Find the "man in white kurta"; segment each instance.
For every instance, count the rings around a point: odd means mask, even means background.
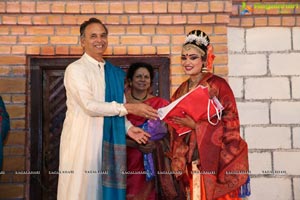
[[[101,180],[101,172],[103,132],[103,128],[104,116],[123,116],[130,113],[153,117],[158,115],[150,106],[142,105],[125,105],[115,102],[105,102],[105,79],[104,66],[105,62],[102,57],[103,53],[107,47],[107,30],[105,26],[97,22],[88,23],[81,31],[81,43],[86,53],[80,59],[70,64],[67,68],[65,72],[64,84],[66,89],[67,101],[67,110],[61,137],[60,148],[58,193],[57,200],[97,200],[102,199],[101,191],[102,187]],[[129,136],[136,140],[139,143],[146,143],[150,135],[142,131],[136,127],[132,127],[128,123],[126,127]]]
[[[103,122],[104,116],[125,115],[127,112],[123,105],[115,102],[109,103],[104,102],[105,93],[104,70],[104,63],[100,63],[85,53],[82,58],[68,66],[66,70],[64,82],[67,93],[67,101],[66,103],[68,108],[61,137],[60,150],[60,167],[59,188],[58,194],[66,194],[60,198],[65,200],[72,199],[99,199],[98,195],[101,194],[101,173],[102,149]]]

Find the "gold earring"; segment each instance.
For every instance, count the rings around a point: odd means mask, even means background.
[[[207,73],[208,71],[207,67],[203,62],[201,72],[203,73]]]

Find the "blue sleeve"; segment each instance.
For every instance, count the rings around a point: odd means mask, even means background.
[[[7,134],[10,129],[10,120],[9,115],[6,110],[5,105],[1,96],[0,97],[0,114],[1,118],[0,116],[1,124],[0,122],[1,126],[0,130],[1,132],[1,137],[2,141],[6,138]]]

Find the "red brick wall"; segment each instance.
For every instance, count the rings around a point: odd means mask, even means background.
[[[200,1],[127,1],[86,1],[82,2],[62,1],[8,1],[0,1],[0,94],[4,99],[11,118],[11,130],[5,142],[4,149],[4,161],[3,170],[5,174],[0,175],[0,198],[14,199],[19,198],[28,198],[28,183],[25,175],[17,175],[14,171],[29,169],[28,162],[30,158],[27,143],[30,139],[29,114],[30,101],[28,88],[30,83],[28,77],[29,69],[27,65],[27,56],[44,56],[81,55],[82,51],[79,41],[79,24],[91,17],[96,17],[102,20],[107,26],[109,30],[109,47],[106,52],[107,55],[166,55],[170,57],[171,63],[171,94],[176,88],[187,77],[183,75],[180,63],[181,46],[187,33],[193,29],[201,29],[209,35],[215,51],[216,57],[214,67],[214,73],[226,76],[227,72],[227,26],[247,27],[260,26],[292,26],[300,24],[299,15],[293,15],[299,13],[299,9],[293,11],[294,13],[281,14],[276,11],[271,11],[260,13],[264,11],[256,11],[246,16],[240,16],[241,1],[235,0]],[[260,1],[250,1],[250,5]]]

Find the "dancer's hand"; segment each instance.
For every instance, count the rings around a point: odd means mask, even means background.
[[[195,121],[189,116],[190,115],[185,114],[185,117],[173,117],[172,120],[174,123],[181,125],[180,126],[190,127],[188,128],[195,129],[196,125]]]

